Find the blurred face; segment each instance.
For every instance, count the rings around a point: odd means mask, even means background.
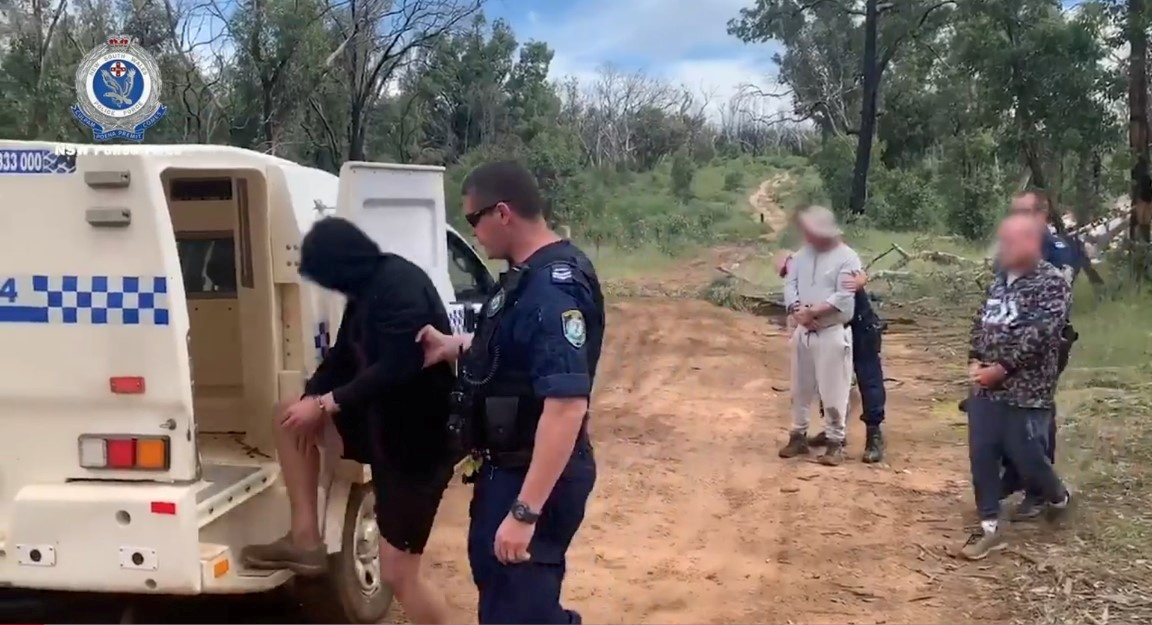
[[[1023,214],[1009,216],[999,227],[998,235],[1000,262],[1005,269],[1024,271],[1034,266],[1042,257],[1042,241],[1043,237],[1041,227],[1036,222],[1034,216]]]
[[[513,216],[510,208],[504,201],[493,204],[482,204],[473,196],[466,194],[463,199],[463,208],[466,219],[473,229],[479,243],[489,258],[508,260],[511,235],[511,220]]]
[[[1040,223],[1046,225],[1047,221],[1047,216],[1039,197],[1033,193],[1029,193],[1013,199],[1009,210],[1010,215],[1014,215],[1027,216]]]

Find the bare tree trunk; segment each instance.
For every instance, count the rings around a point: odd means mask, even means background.
[[[1146,0],[1129,0],[1127,20],[1130,49],[1128,106],[1129,110],[1129,143],[1133,165],[1131,172],[1129,236],[1131,242],[1149,242],[1152,238],[1152,181],[1149,170],[1149,143],[1147,65]]]
[[[867,178],[871,157],[877,110],[877,100],[881,75],[881,69],[877,59],[878,0],[866,0],[865,11],[865,38],[862,59],[863,98],[856,155],[849,206],[849,211],[856,215],[863,214],[867,197]]]

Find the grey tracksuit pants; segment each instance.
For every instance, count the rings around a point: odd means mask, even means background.
[[[822,401],[824,409],[825,431],[828,440],[840,442],[844,440],[853,370],[852,355],[852,336],[850,328],[838,324],[816,331],[810,331],[802,327],[797,327],[791,337],[792,432],[807,433],[813,402]]]

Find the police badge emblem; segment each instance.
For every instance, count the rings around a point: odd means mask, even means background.
[[[503,290],[500,290],[492,297],[488,305],[487,317],[492,318],[499,312],[503,305],[505,295]]]
[[[578,310],[567,310],[562,314],[564,338],[577,349],[584,345],[586,338],[586,329],[582,313]]]
[[[79,62],[75,82],[77,101],[70,109],[75,118],[92,129],[94,140],[100,142],[120,138],[138,142],[143,140],[144,132],[164,116],[166,109],[159,101],[162,84],[155,59],[126,35],[114,35],[101,45],[94,48]]]

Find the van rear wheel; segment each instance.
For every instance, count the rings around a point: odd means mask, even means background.
[[[329,571],[326,576],[313,579],[297,577],[295,581],[297,596],[307,617],[314,623],[340,623],[369,624],[383,621],[391,605],[393,597],[392,589],[381,580],[380,563],[380,540],[375,518],[375,497],[371,484],[353,484],[349,495],[344,520],[341,552],[329,555]]]

